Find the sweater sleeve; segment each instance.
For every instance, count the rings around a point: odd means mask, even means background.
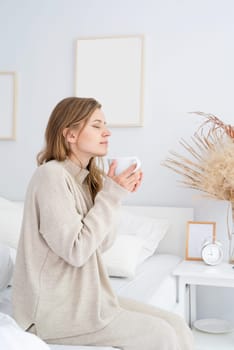
[[[117,231],[117,222],[119,219],[119,210],[121,206],[121,203],[118,203],[113,214],[112,224],[109,228],[109,231],[107,235],[100,245],[99,250],[102,253],[109,249],[113,244],[116,239]],[[109,181],[112,182],[113,180],[106,176],[105,181]],[[120,188],[122,191],[122,187],[120,187],[120,185],[115,184],[115,186]],[[130,193],[129,192],[125,190],[126,193]]]
[[[110,179],[106,179],[102,190],[97,194],[94,204],[85,216],[77,211],[74,194],[65,175],[60,173],[47,172],[43,173],[38,184],[36,192],[39,221],[39,231],[48,245],[54,253],[62,258],[71,265],[79,267],[85,264],[90,257],[101,245],[107,236],[113,226],[114,219],[122,198],[125,197],[128,192]]]
[[[99,249],[101,253],[102,253],[109,249],[113,244],[116,239],[117,233],[117,223],[119,218],[119,214],[120,204],[117,209],[115,211],[115,217],[113,221],[113,223],[109,231],[107,236],[105,238],[101,244],[100,248]]]

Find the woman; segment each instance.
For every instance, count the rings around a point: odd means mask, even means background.
[[[24,215],[16,262],[14,277],[13,300],[15,318],[22,328],[36,334],[47,342],[56,344],[113,346],[126,350],[157,350],[192,349],[191,334],[183,320],[172,314],[134,301],[119,299],[112,290],[107,273],[102,261],[102,252],[109,248],[115,239],[115,225],[120,202],[130,192],[136,191],[141,184],[142,174],[140,170],[134,172],[134,164],[119,175],[115,175],[115,161],[111,164],[107,176],[96,166],[96,157],[106,156],[110,132],[106,126],[105,118],[99,103],[95,99],[71,97],[63,100],[56,106],[51,115],[46,130],[46,144],[44,149],[38,156],[38,167],[33,176],[29,185],[25,202]]]

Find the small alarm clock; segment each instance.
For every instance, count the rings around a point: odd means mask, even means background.
[[[205,242],[203,246],[202,245],[201,255],[204,262],[209,265],[218,265],[223,259],[223,250],[222,245],[220,242],[216,241],[212,242]]]

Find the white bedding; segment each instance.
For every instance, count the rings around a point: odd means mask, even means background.
[[[49,346],[38,337],[32,334],[23,331],[11,317],[4,313],[0,312],[0,337],[1,341],[0,344],[2,350],[16,350],[20,349],[25,350],[49,350]]]
[[[171,273],[177,264],[180,262],[182,258],[174,255],[164,254],[157,254],[146,260],[138,269],[134,279],[111,278],[111,282],[114,289],[118,295],[134,299],[160,307],[171,310],[171,306],[175,304],[176,300],[176,286],[175,279]],[[163,290],[163,297],[162,299],[161,292]],[[164,304],[161,304],[162,300]]]
[[[181,259],[181,257],[165,254],[152,255],[153,256],[140,265],[134,278],[135,279],[119,278],[111,278],[111,284],[118,295],[134,299],[163,308],[170,310],[172,310],[176,304],[176,285],[174,277],[172,277],[172,271]],[[11,288],[7,288],[0,296],[0,312],[6,313],[10,315],[12,314],[12,309],[10,300],[11,296]],[[114,348],[106,347],[68,346],[50,345],[50,348],[54,350],[80,350],[84,349],[91,350],[108,350]]]
[[[168,232],[159,244],[157,248],[157,254],[149,258],[142,264],[138,267],[134,279],[120,278],[111,278],[111,282],[116,292],[121,296],[131,298],[166,309],[175,311],[176,301],[176,287],[175,280],[171,273],[174,268],[184,255],[185,240],[186,234],[185,230],[187,221],[193,220],[193,208],[161,207],[125,206],[125,209],[138,216],[143,215],[150,218],[163,219],[169,220],[170,226]],[[0,243],[8,244],[11,247],[16,248],[19,234],[19,227],[22,217],[23,202],[16,204],[0,197]],[[11,298],[11,288],[7,288],[0,295],[0,312],[10,315],[12,315]],[[53,345],[49,345],[50,350],[110,350],[115,348],[107,347],[69,346]],[[12,347],[6,345],[3,350],[26,350],[26,347],[20,345],[15,343],[15,339],[12,339]],[[26,332],[20,331],[24,334],[17,333],[20,337],[28,336]],[[0,338],[0,349],[2,349],[2,335]],[[38,347],[31,346],[32,350]]]

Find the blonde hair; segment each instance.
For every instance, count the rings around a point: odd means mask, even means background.
[[[78,126],[82,126],[81,131],[94,111],[98,108],[101,108],[101,104],[93,98],[68,97],[60,101],[55,107],[50,116],[45,133],[45,148],[37,154],[37,160],[38,166],[51,160],[64,161],[70,154],[70,149],[63,134],[64,128],[73,128]],[[102,187],[103,181],[102,182],[103,171],[97,166],[95,158],[91,158],[87,168],[88,168],[89,172],[87,179],[88,186],[93,200]]]

